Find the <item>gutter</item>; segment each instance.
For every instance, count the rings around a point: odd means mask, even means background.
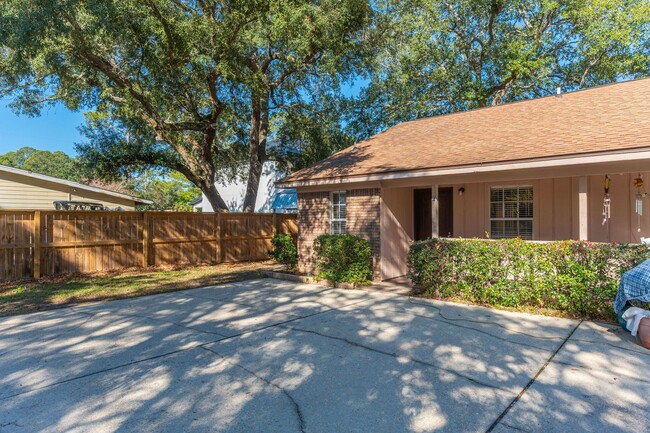
[[[560,167],[574,165],[582,165],[640,160],[646,159],[650,160],[650,148],[645,147],[643,150],[610,152],[604,153],[580,154],[568,157],[564,156],[516,160],[507,162],[484,163],[435,168],[356,175],[288,181],[281,180],[274,182],[277,188],[290,188],[325,185],[332,185],[352,183],[404,179],[420,177],[429,177],[497,172],[502,171]]]
[[[66,180],[54,177],[12,167],[0,165],[0,170],[9,173],[32,178],[55,184],[64,185],[69,187],[97,193],[111,196],[133,201],[140,204],[153,204],[153,201],[139,198],[134,196],[104,189],[90,186],[80,183]]]

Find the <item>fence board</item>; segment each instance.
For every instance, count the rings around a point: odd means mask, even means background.
[[[29,211],[20,211],[10,212],[4,211],[0,213],[0,279],[9,279],[30,278],[33,272],[33,219],[34,213]]]
[[[40,250],[37,272],[42,276],[81,272],[85,273],[148,265],[207,264],[267,259],[274,233],[286,233],[296,240],[298,232],[295,214],[268,214],[232,213],[210,214],[179,212],[147,212],[52,211],[3,210],[0,213],[0,279],[5,280],[34,277],[35,268],[34,254]]]

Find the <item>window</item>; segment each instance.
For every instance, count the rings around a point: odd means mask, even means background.
[[[346,233],[346,194],[344,190],[339,192],[332,192],[330,199],[330,234],[341,234]]]
[[[528,240],[532,240],[533,230],[533,190],[532,186],[520,186],[518,187],[495,187],[491,188],[490,197],[490,227],[491,237],[496,239],[503,238],[511,238],[518,237]]]

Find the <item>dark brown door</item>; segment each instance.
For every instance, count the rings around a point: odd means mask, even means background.
[[[439,209],[439,237],[453,237],[453,188],[448,187],[438,189]]]
[[[431,206],[432,192],[430,188],[425,189],[414,189],[414,235],[416,241],[423,240],[430,238],[432,234],[432,211]]]

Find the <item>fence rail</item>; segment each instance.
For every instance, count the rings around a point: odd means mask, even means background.
[[[210,264],[267,259],[272,237],[278,232],[297,238],[296,214],[246,213],[225,213],[209,214],[182,212],[137,212],[0,210],[0,280],[28,278],[80,272],[85,273],[135,267],[180,264]]]

